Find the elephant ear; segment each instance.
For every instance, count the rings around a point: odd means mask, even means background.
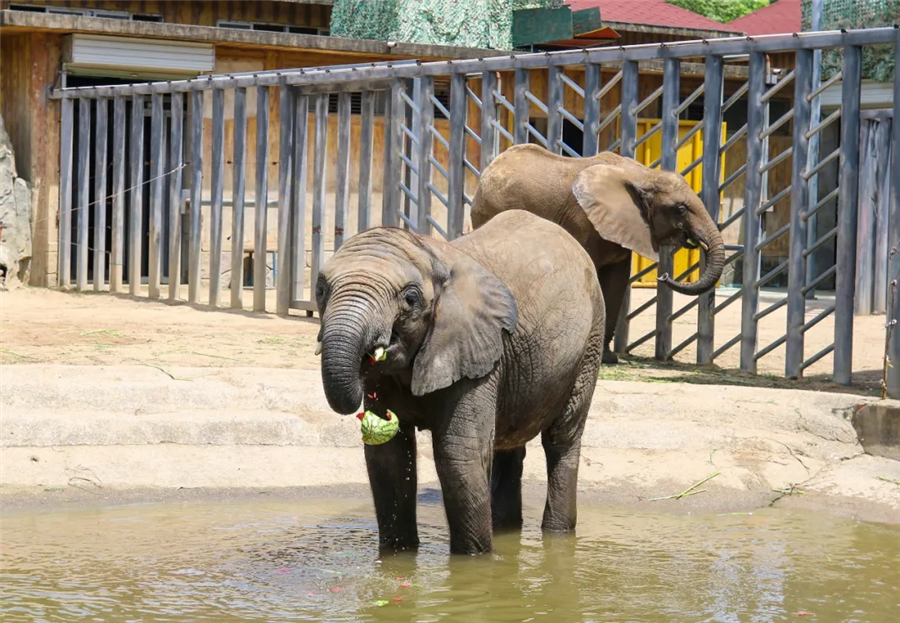
[[[649,259],[658,260],[658,246],[653,237],[650,225],[650,217],[642,197],[649,191],[642,185],[645,175],[639,168],[604,164],[588,167],[581,171],[573,183],[572,192],[594,227],[603,238],[636,252]]]
[[[412,394],[419,396],[447,387],[463,378],[477,379],[489,374],[503,353],[503,331],[513,333],[517,324],[517,305],[512,293],[494,274],[461,252],[454,252],[455,260],[449,268],[442,264],[435,269],[435,299],[431,327],[414,361],[411,382]]]

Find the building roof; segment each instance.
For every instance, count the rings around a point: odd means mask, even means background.
[[[777,0],[770,5],[728,23],[727,26],[742,31],[751,36],[761,35],[791,33],[800,32],[802,28],[801,23],[801,0]]]
[[[743,31],[730,25],[726,25],[683,8],[670,4],[664,0],[566,0],[565,4],[575,11],[596,7],[600,9],[600,16],[603,24],[629,24],[730,33]]]

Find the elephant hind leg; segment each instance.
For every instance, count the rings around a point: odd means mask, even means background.
[[[494,531],[517,530],[522,527],[522,512],[521,481],[526,450],[524,446],[511,450],[496,450],[494,454],[491,477],[491,495],[492,521]]]

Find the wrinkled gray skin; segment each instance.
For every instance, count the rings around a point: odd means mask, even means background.
[[[471,234],[449,243],[393,228],[376,228],[351,237],[323,267],[315,290],[322,324],[320,331],[323,387],[331,408],[342,414],[355,413],[360,404],[380,415],[390,408],[400,419],[400,431],[389,443],[364,448],[382,548],[394,550],[416,548],[419,542],[416,523],[416,428],[430,430],[450,531],[450,546],[453,553],[477,554],[492,550],[492,530],[521,526],[521,476],[526,442],[541,434],[548,465],[548,491],[542,526],[547,531],[568,531],[576,526],[576,487],[581,437],[602,356],[605,308],[592,263],[582,248],[560,227],[522,211],[509,211]],[[368,355],[380,347],[386,348],[386,361],[374,363]]]
[[[713,288],[720,277],[724,266],[724,244],[717,227],[698,196],[681,176],[673,172],[652,170],[633,160],[607,151],[591,158],[568,158],[552,154],[538,145],[524,144],[512,147],[496,157],[483,173],[471,209],[472,226],[477,229],[505,210],[522,209],[563,226],[586,249],[594,263],[606,304],[606,340],[603,362],[614,364],[617,360],[610,347],[630,275],[631,250],[655,260],[660,246],[703,248],[707,251],[706,269],[695,283],[676,282],[667,274],[659,278],[675,291],[689,295],[699,295]]]

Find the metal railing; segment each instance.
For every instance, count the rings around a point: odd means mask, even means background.
[[[220,305],[222,283],[223,205],[232,205],[230,306],[242,307],[247,148],[247,88],[256,89],[255,205],[269,204],[270,109],[278,109],[276,312],[316,309],[310,291],[325,258],[326,237],[337,251],[349,233],[352,112],[351,94],[360,92],[356,231],[381,223],[453,239],[462,234],[470,190],[491,160],[509,145],[534,141],[555,153],[574,157],[594,155],[602,148],[630,157],[656,134],[661,134],[662,153],[650,167],[678,171],[678,150],[702,131],[703,154],[678,172],[686,175],[702,165],[702,201],[722,229],[741,221],[743,244],[729,245],[727,263],[742,261],[742,287],[718,305],[713,290],[674,311],[672,290],[661,286],[648,302],[632,310],[627,295],[615,337],[615,349],[629,352],[653,339],[656,358],[669,359],[695,344],[697,363],[711,363],[731,348],[740,347],[740,368],[755,373],[759,359],[785,345],[785,376],[796,377],[828,354],[833,354],[833,380],[847,385],[851,380],[862,47],[883,44],[899,46],[897,28],[733,38],[423,63],[405,62],[213,76],[190,80],[55,90],[51,97],[62,101],[59,286],[88,288],[89,249],[93,249],[93,288],[119,291],[141,292],[143,246],[148,257],[148,296],[161,297],[161,280],[166,277],[171,300],[180,297],[182,255],[187,258],[188,301],[198,302],[201,292],[202,203],[209,201],[208,304]],[[843,72],[814,89],[813,52],[833,48],[843,49]],[[233,185],[231,202],[223,201],[226,92],[233,93]],[[335,190],[332,206],[327,185],[329,96],[337,94]],[[809,357],[804,350],[804,333],[833,314],[834,342]],[[784,306],[788,315],[784,334],[760,349],[757,323]],[[716,341],[715,316],[741,299],[741,332]],[[833,276],[836,280],[834,303],[807,322],[807,297]],[[818,97],[841,80],[842,107],[814,125],[812,111]],[[726,56],[749,55],[745,81],[726,99]],[[773,85],[767,76],[767,53],[795,52],[796,67]],[[641,61],[662,61],[663,84],[640,99]],[[763,274],[761,253],[781,236],[790,236],[788,258]],[[837,226],[819,238],[807,229],[821,208],[837,200]],[[722,193],[743,178],[743,207],[723,221],[719,216]],[[834,239],[837,262],[817,277],[807,266],[807,258]],[[703,60],[703,84],[683,98],[681,84],[684,64]],[[760,289],[787,274],[787,296],[760,311]],[[697,331],[673,346],[672,322],[696,307]],[[266,264],[259,260],[253,266],[254,310],[266,309]],[[266,257],[268,210],[256,210],[253,253]],[[745,140],[747,160],[725,179],[721,156]],[[768,233],[764,219],[774,204],[790,200],[789,222]],[[789,184],[769,198],[769,173],[789,160],[792,172]],[[655,329],[630,341],[630,321],[655,307]],[[825,195],[814,185],[825,167],[840,163],[839,186]],[[679,117],[702,100],[703,120],[679,139]],[[819,155],[817,136],[839,122],[840,148]],[[632,277],[633,283],[652,270],[674,274],[672,249],[660,249],[660,260]],[[791,124],[792,146],[770,158],[769,138]],[[722,120],[732,110],[746,109],[746,124],[723,136]],[[661,121],[639,136],[639,115],[659,103]],[[383,163],[381,216],[376,218],[373,192],[375,164]],[[790,98],[793,107],[777,120],[768,120],[769,104],[778,97]],[[375,153],[377,99],[384,107],[384,151]],[[536,71],[546,74],[546,103],[529,86]],[[311,212],[310,281],[305,281],[308,206]],[[580,145],[565,142],[566,122],[584,134]],[[149,184],[149,228],[143,233],[143,191]],[[150,136],[144,136],[144,99],[150,97]],[[449,82],[449,105],[436,96],[436,84]],[[143,165],[144,140],[149,140],[150,168],[146,180]],[[211,97],[211,129],[204,129],[205,98]],[[600,104],[618,90],[619,103],[605,111]],[[532,111],[547,119],[543,133],[532,122]],[[705,267],[703,255],[677,279]],[[893,188],[900,186],[899,158],[894,159]],[[894,153],[900,152],[900,131],[894,123]],[[334,223],[333,238],[323,230],[327,215]],[[88,240],[90,213],[95,233],[94,245]],[[108,140],[110,106],[112,110],[112,141]],[[894,98],[895,120],[900,110],[900,98]],[[163,121],[166,98],[171,122]],[[106,220],[106,199],[111,202],[109,225]],[[73,145],[78,141],[78,158],[73,164]],[[78,136],[73,132],[77,101]],[[203,176],[210,175],[208,198]],[[163,271],[163,248],[169,251]]]

